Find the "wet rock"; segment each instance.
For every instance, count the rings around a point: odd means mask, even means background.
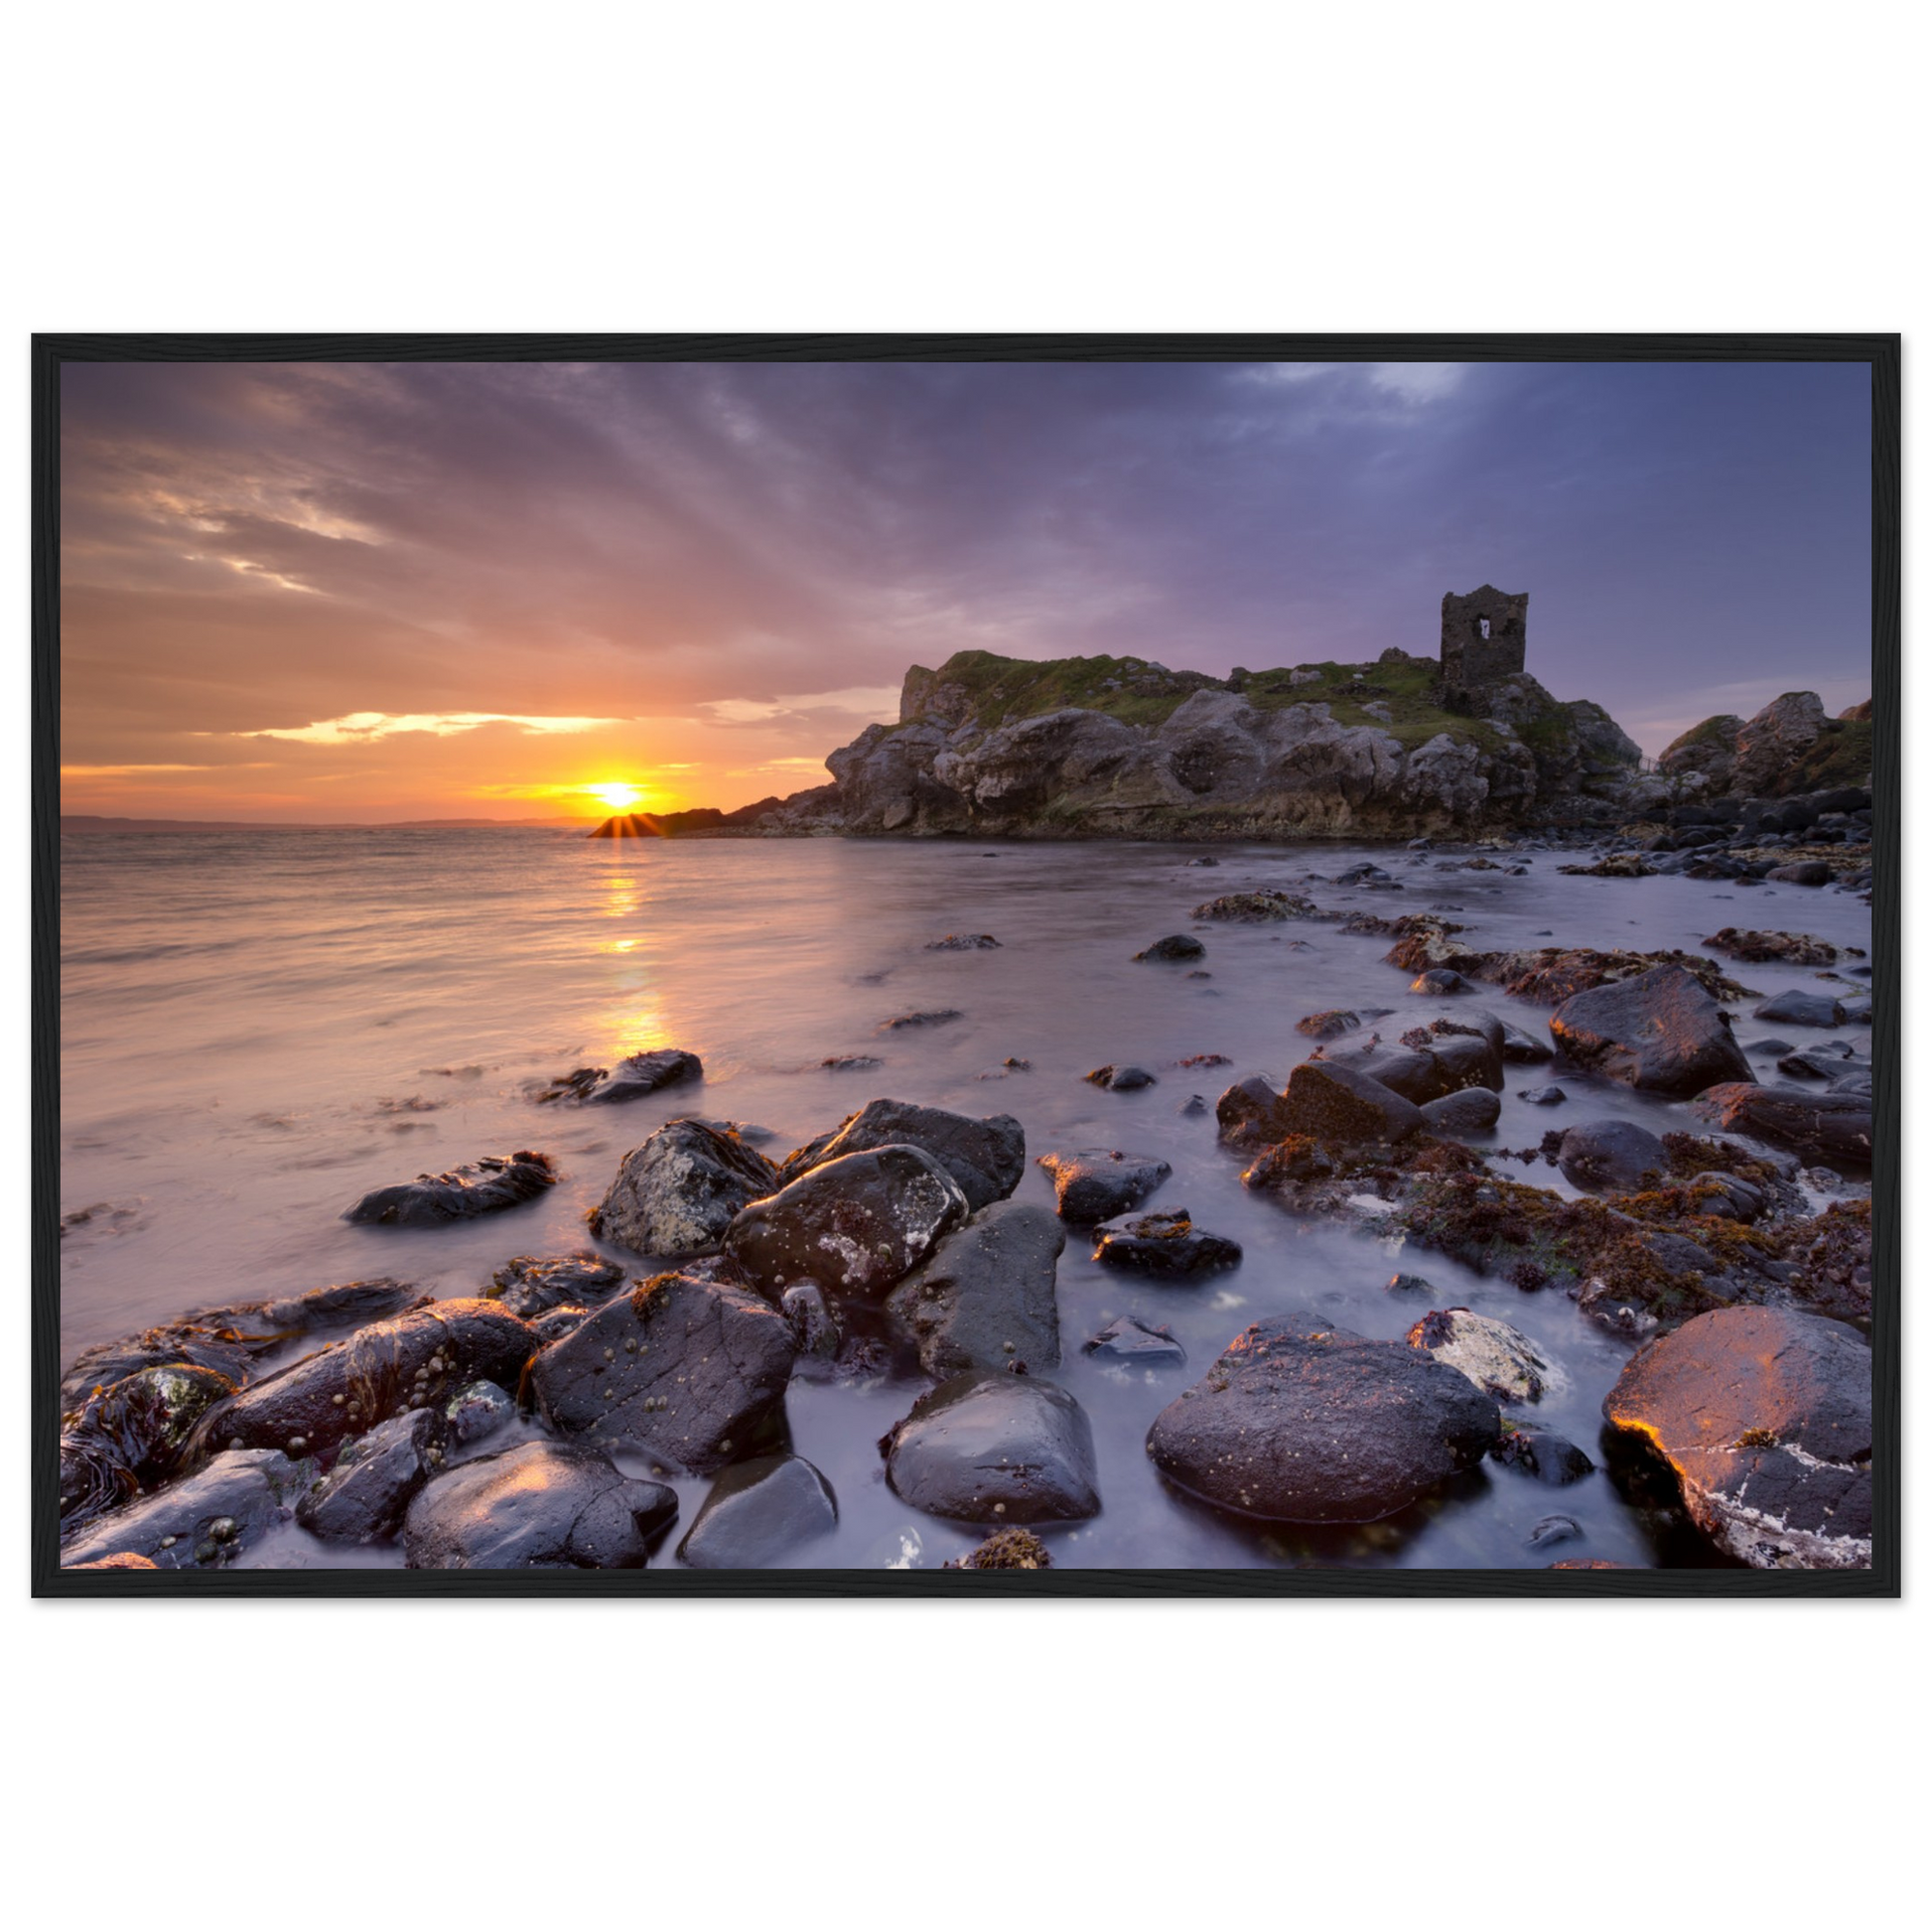
[[[508,1423],[517,1412],[514,1397],[498,1384],[485,1380],[478,1380],[459,1387],[443,1405],[442,1414],[449,1437],[460,1445],[468,1446],[483,1439]]]
[[[1157,1076],[1149,1069],[1136,1065],[1118,1065],[1108,1064],[1095,1069],[1083,1076],[1086,1081],[1114,1091],[1128,1091],[1146,1087],[1156,1083]]]
[[[676,1516],[676,1494],[663,1484],[626,1477],[600,1451],[579,1445],[533,1442],[459,1464],[424,1487],[407,1509],[403,1532],[406,1566],[416,1570],[635,1569],[646,1567],[651,1538]]]
[[[786,1287],[780,1298],[780,1307],[789,1325],[795,1350],[800,1357],[819,1362],[832,1362],[838,1357],[843,1331],[838,1316],[817,1282],[805,1281]]]
[[[1841,1042],[1831,1041],[1821,1045],[1787,1052],[1776,1060],[1777,1070],[1793,1079],[1837,1081],[1855,1070],[1850,1063],[1850,1049]]]
[[[1192,1094],[1180,1103],[1176,1110],[1182,1117],[1204,1117],[1208,1111],[1208,1105],[1204,1096],[1199,1094]]]
[[[1695,1174],[1687,1184],[1688,1190],[1696,1198],[1699,1212],[1745,1224],[1759,1219],[1770,1205],[1764,1190],[1732,1174],[1714,1172]]]
[[[992,935],[982,934],[949,934],[938,940],[926,942],[924,949],[939,951],[965,951],[999,949],[1002,943]]]
[[[1087,1149],[1041,1156],[1036,1163],[1054,1179],[1057,1213],[1062,1220],[1077,1223],[1104,1221],[1131,1210],[1170,1177],[1173,1169],[1162,1159],[1105,1149]]]
[[[1502,1059],[1511,1064],[1539,1064],[1551,1060],[1555,1055],[1548,1043],[1507,1023],[1503,1023]]]
[[[342,1217],[352,1223],[417,1227],[432,1226],[513,1207],[533,1198],[555,1184],[558,1175],[548,1155],[523,1150],[506,1158],[489,1157],[439,1174],[421,1174],[413,1181],[376,1189],[363,1197]]]
[[[1567,1101],[1568,1095],[1560,1085],[1551,1084],[1538,1087],[1519,1090],[1518,1097],[1529,1104],[1540,1106],[1553,1106]]]
[[[846,1054],[827,1057],[818,1064],[824,1069],[842,1071],[865,1071],[877,1068],[885,1063],[877,1056],[862,1054]]]
[[[785,1186],[839,1157],[895,1146],[920,1148],[953,1178],[974,1210],[1010,1195],[1025,1173],[1025,1135],[1019,1120],[1008,1114],[978,1118],[890,1099],[878,1099],[788,1157],[779,1170],[779,1184]],[[1028,1062],[1009,1059],[1007,1068],[1026,1068]]]
[[[593,1233],[638,1255],[671,1255],[716,1251],[735,1217],[753,1201],[776,1192],[781,1183],[777,1168],[756,1149],[706,1123],[689,1119],[670,1122],[625,1156],[613,1182],[589,1219]]]
[[[546,1346],[572,1332],[589,1316],[591,1311],[586,1307],[567,1305],[549,1311],[532,1321],[530,1325],[539,1347]]]
[[[1259,1076],[1252,1076],[1224,1090],[1215,1106],[1219,1141],[1233,1147],[1263,1147],[1280,1142],[1292,1132],[1284,1095]]]
[[[1266,923],[1312,916],[1317,908],[1308,898],[1272,891],[1228,894],[1194,907],[1191,916],[1197,919],[1242,923]]]
[[[1055,1269],[1066,1238],[1056,1217],[1040,1206],[1008,1200],[989,1205],[942,1242],[931,1258],[892,1291],[887,1311],[914,1336],[925,1372],[940,1380],[974,1369],[998,1370],[1017,1360],[1035,1370],[1051,1370],[1061,1361]]]
[[[1185,1349],[1166,1325],[1148,1323],[1135,1316],[1123,1315],[1108,1323],[1082,1345],[1084,1353],[1114,1365],[1139,1368],[1165,1368],[1185,1365]]]
[[[721,1472],[676,1553],[684,1563],[699,1569],[753,1569],[766,1566],[804,1545],[829,1534],[837,1527],[838,1511],[833,1488],[818,1469],[799,1455],[787,1455],[754,1458]]]
[[[496,1271],[483,1296],[498,1301],[509,1312],[527,1320],[563,1306],[589,1307],[609,1299],[623,1286],[624,1269],[588,1250],[561,1257],[516,1256]]]
[[[1164,937],[1133,956],[1135,961],[1172,961],[1194,960],[1204,957],[1206,949],[1200,940],[1189,935],[1176,934]]]
[[[225,1567],[293,1513],[296,1501],[316,1479],[316,1463],[308,1458],[294,1459],[271,1449],[242,1449],[217,1454],[200,1472],[99,1519],[63,1549],[63,1564],[93,1564],[116,1556],[143,1556],[160,1569],[213,1569]]]
[[[1820,1316],[1763,1308],[1732,1308],[1702,1314],[1633,1356],[1603,1405],[1609,1426],[1640,1441],[1675,1471],[1689,1515],[1722,1548],[1754,1568],[1860,1569],[1871,1564],[1871,1357],[1856,1329]]]
[[[62,1432],[60,1444],[60,1501],[64,1535],[138,1491],[166,1481],[178,1467],[197,1423],[211,1407],[235,1393],[235,1382],[219,1372],[185,1362],[146,1367],[94,1392]]]
[[[390,1419],[346,1445],[326,1479],[298,1499],[295,1518],[307,1529],[326,1540],[367,1545],[389,1540],[400,1530],[408,1505],[442,1460],[443,1419],[436,1411],[421,1408]]]
[[[431,1298],[414,1286],[386,1276],[322,1287],[291,1297],[197,1311],[185,1318],[188,1322],[228,1326],[278,1342],[293,1334],[363,1325],[427,1304]]]
[[[1539,1401],[1545,1393],[1566,1386],[1568,1379],[1531,1339],[1506,1323],[1474,1313],[1462,1307],[1428,1312],[1406,1332],[1409,1344],[1458,1372],[1499,1403],[1525,1403]]]
[[[1788,990],[1754,1008],[1753,1018],[1775,1024],[1830,1029],[1843,1025],[1845,1017],[1839,1002],[1829,995],[1811,993],[1800,990]]]
[[[1093,1442],[1088,1421],[1074,1398],[1054,1383],[983,1371],[955,1377],[919,1400],[886,1440],[888,1481],[896,1494],[912,1506],[955,1519],[1016,1524],[1085,1519],[1099,1512]]]
[[[878,1299],[929,1256],[943,1238],[968,1217],[968,1199],[940,1162],[916,1146],[893,1145],[830,1159],[766,1198],[750,1204],[733,1220],[725,1236],[725,1251],[752,1284],[774,1300],[790,1283],[809,1278],[833,1293]]]
[[[1556,1162],[1567,1180],[1587,1192],[1628,1193],[1665,1184],[1673,1173],[1670,1157],[1661,1139],[1635,1123],[1613,1118],[1577,1125],[1563,1134]]]
[[[65,1562],[63,1569],[96,1572],[111,1571],[154,1571],[159,1567],[150,1559],[130,1553],[122,1553],[93,1561],[78,1563]]]
[[[1293,1070],[1281,1110],[1289,1132],[1328,1143],[1394,1143],[1421,1131],[1425,1122],[1418,1107],[1376,1079],[1337,1062],[1316,1059],[1302,1063]]]
[[[882,1023],[879,1032],[893,1032],[930,1028],[951,1023],[963,1018],[962,1011],[955,1009],[935,1009],[911,1012],[894,1017]]]
[[[1771,869],[1765,877],[1772,882],[1816,888],[1831,885],[1833,877],[1832,867],[1821,861],[1801,861]]]
[[[1834,965],[1841,955],[1836,944],[1810,934],[1737,928],[1727,926],[1703,941],[1704,945],[1748,963],[1781,962],[1797,965],[1822,967]]]
[[[1385,1285],[1385,1293],[1420,1294],[1434,1297],[1436,1293],[1434,1286],[1425,1278],[1418,1275],[1397,1273]]]
[[[1318,1039],[1338,1036],[1359,1028],[1362,1023],[1360,1018],[1354,1011],[1334,1009],[1312,1014],[1297,1022],[1296,1031]]]
[[[1503,1436],[1490,1451],[1493,1460],[1518,1469],[1551,1486],[1564,1486],[1593,1473],[1595,1464],[1583,1449],[1551,1430],[1505,1422]]]
[[[942,1568],[952,1570],[1039,1570],[1051,1567],[1051,1558],[1046,1545],[1031,1532],[1020,1528],[997,1530],[971,1552],[945,1563]],[[1192,865],[1215,865],[1216,861],[1210,859],[1187,862]]]
[[[431,1406],[470,1381],[486,1380],[514,1388],[537,1345],[532,1329],[493,1301],[455,1299],[370,1326],[252,1385],[208,1411],[198,1426],[191,1450],[226,1447],[287,1449],[291,1453],[329,1454],[345,1439],[407,1409]]]
[[[571,1335],[541,1352],[530,1367],[530,1387],[539,1413],[561,1434],[605,1444],[634,1443],[658,1461],[706,1475],[746,1449],[756,1431],[781,1405],[795,1354],[790,1321],[771,1302],[747,1289],[672,1274],[658,1277],[599,1311]]]
[[[1794,1269],[1787,1286],[1793,1298],[1815,1312],[1845,1321],[1868,1322],[1872,1313],[1870,1214],[1869,1199],[1832,1201],[1820,1215],[1794,1229],[1786,1245]]]
[[[1526,1540],[1531,1548],[1542,1548],[1583,1535],[1582,1527],[1575,1519],[1565,1515],[1556,1514],[1541,1518],[1531,1529]]]
[[[1689,1097],[1721,1082],[1749,1078],[1749,1063],[1725,1025],[1719,1004],[1689,973],[1674,965],[1663,965],[1631,978],[1574,995],[1555,1010],[1549,1023],[1554,1036],[1574,1060],[1639,1089]]]
[[[1695,1111],[1725,1132],[1744,1134],[1798,1154],[1806,1160],[1848,1163],[1861,1167],[1869,1166],[1871,1155],[1871,1096],[1851,1091],[1823,1091],[1736,1081],[1708,1089],[1696,1103]]]
[[[627,1056],[591,1086],[582,1097],[587,1104],[618,1104],[640,1098],[667,1087],[695,1082],[703,1078],[702,1062],[697,1054],[679,1049],[664,1049]]]
[[[1163,1277],[1195,1275],[1238,1266],[1243,1252],[1236,1241],[1195,1228],[1185,1207],[1116,1218],[1095,1227],[1092,1259],[1105,1265]]]
[[[1421,973],[1411,984],[1408,990],[1413,994],[1440,997],[1464,995],[1475,991],[1474,985],[1460,973],[1449,968],[1432,968]]]
[[[1773,1057],[1782,1056],[1795,1050],[1792,1042],[1776,1037],[1767,1037],[1748,1043],[1745,1049],[1747,1053]]]
[[[1483,1456],[1501,1433],[1497,1407],[1462,1375],[1403,1343],[1370,1341],[1340,1330],[1258,1323],[1239,1334],[1200,1382],[1157,1416],[1148,1438],[1148,1451],[1163,1474],[1183,1491],[1220,1508],[1252,1517],[1299,1522],[1368,1522],[1393,1514]]]
[[[1500,1115],[1500,1102],[1496,1094],[1485,1087],[1470,1087],[1449,1094],[1425,1104],[1421,1110],[1426,1129],[1433,1134],[1453,1136],[1486,1132],[1494,1127]]]

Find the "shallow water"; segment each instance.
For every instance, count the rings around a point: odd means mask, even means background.
[[[1414,998],[1378,940],[1315,924],[1201,928],[1210,980],[1130,957],[1218,894],[1334,875],[1364,856],[1394,871],[1404,891],[1306,887],[1321,905],[1385,913],[1452,907],[1472,944],[1690,947],[1725,923],[1784,928],[1868,946],[1869,910],[1850,895],[1793,888],[1560,877],[1561,854],[1536,854],[1529,877],[1440,871],[1382,847],[1216,847],[1217,869],[1189,868],[1200,847],[798,841],[607,842],[539,830],[372,830],[68,838],[63,849],[62,1210],[99,1209],[63,1240],[63,1358],[192,1308],[391,1273],[444,1298],[475,1293],[507,1257],[592,1246],[582,1222],[626,1153],[665,1120],[693,1112],[769,1128],[775,1158],[877,1096],[1021,1119],[1031,1154],[1099,1143],[1168,1159],[1174,1175],[1153,1199],[1244,1244],[1242,1267],[1184,1288],[1100,1270],[1076,1236],[1059,1263],[1064,1381],[1089,1413],[1099,1454],[1103,1514],[1050,1537],[1063,1566],[1183,1567],[1322,1563],[1541,1567],[1561,1555],[1648,1565],[1664,1557],[1603,1472],[1558,1490],[1491,1463],[1404,1517],[1358,1530],[1314,1532],[1232,1523],[1172,1496],[1143,1452],[1148,1423],[1249,1321],[1304,1306],[1370,1336],[1397,1337],[1429,1307],[1459,1305],[1508,1320],[1538,1340],[1571,1379],[1532,1413],[1596,1455],[1601,1402],[1628,1352],[1558,1294],[1525,1295],[1447,1260],[1292,1217],[1239,1186],[1240,1160],[1217,1147],[1210,1103],[1229,1082],[1260,1071],[1280,1082],[1312,1047],[1295,1022],[1330,1006],[1386,1006],[1385,1038],[1449,1008]],[[837,1385],[796,1379],[786,1400],[790,1437],[839,1494],[839,1531],[795,1556],[809,1566],[938,1565],[982,1534],[908,1509],[887,1489],[876,1440],[908,1409],[921,1384]],[[564,1178],[539,1202],[438,1231],[348,1226],[341,1213],[371,1187],[527,1146],[555,1156]],[[661,1044],[699,1052],[707,1081],[610,1110],[536,1107],[530,1090],[553,1075]],[[1497,1144],[1532,1147],[1550,1127],[1611,1115],[1682,1126],[1684,1111],[1580,1072],[1561,1073],[1570,1104],[1542,1110],[1512,1096],[1552,1078],[1548,1067],[1511,1067]],[[1189,1351],[1185,1369],[1131,1374],[1083,1358],[1080,1341],[1124,1311],[1169,1325]],[[367,1565],[400,1557],[332,1549],[291,1526],[252,1553],[254,1563]],[[1158,1085],[1107,1093],[1079,1077],[1105,1061],[1147,1064]],[[1802,968],[1730,967],[1765,995],[1818,982]],[[1549,1009],[1486,989],[1480,1004],[1540,1035]],[[1530,1525],[1560,1511],[1586,1532],[1554,1549],[1527,1548]],[[880,1035],[896,1013],[958,1007],[950,1026]],[[952,932],[996,934],[1000,950],[928,953],[924,943]],[[1439,1292],[1424,1300],[1384,1292],[1397,1268],[1426,1275]],[[842,1053],[876,1053],[879,1069],[836,1073],[818,1062]],[[1051,1203],[1047,1177],[1031,1166],[1018,1197]],[[680,1480],[682,1534],[707,1485]],[[1235,1063],[1197,1072],[1174,1063],[1206,1051]],[[1194,1091],[1210,1102],[1203,1118],[1177,1111]],[[1739,1017],[1744,1042],[1777,1029]],[[991,1079],[1010,1055],[1033,1066]]]

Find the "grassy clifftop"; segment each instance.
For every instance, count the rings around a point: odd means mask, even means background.
[[[1238,690],[1255,708],[1266,711],[1303,703],[1324,703],[1340,725],[1376,727],[1412,749],[1443,732],[1493,750],[1501,741],[1489,723],[1445,711],[1435,697],[1437,661],[1392,650],[1373,662],[1351,665],[1332,661],[1215,678],[1198,672],[1176,672],[1139,658],[1102,655],[1039,661],[1015,659],[976,649],[955,654],[932,673],[916,668],[907,675],[908,718],[921,715],[929,702],[951,722],[970,721],[985,729],[1066,708],[1092,709],[1138,726],[1161,726],[1195,690]],[[1372,703],[1387,708],[1387,718],[1365,708]]]

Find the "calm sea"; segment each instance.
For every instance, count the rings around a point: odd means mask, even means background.
[[[1463,1305],[1523,1327],[1570,1373],[1540,1417],[1595,1454],[1601,1401],[1627,1352],[1556,1294],[1525,1295],[1433,1256],[1295,1220],[1238,1185],[1239,1161],[1216,1148],[1211,1102],[1226,1083],[1256,1071],[1282,1080],[1311,1047],[1295,1022],[1328,1006],[1388,1006],[1387,1035],[1428,1016],[1374,941],[1320,925],[1208,930],[1207,980],[1130,959],[1214,894],[1331,874],[1365,856],[1396,870],[1403,893],[1313,887],[1322,903],[1385,912],[1455,906],[1478,942],[1692,946],[1725,922],[1788,925],[1866,945],[1870,913],[1847,895],[1760,888],[1733,896],[1695,881],[1563,879],[1543,854],[1528,878],[1440,872],[1387,849],[1217,847],[1218,869],[1189,868],[1198,847],[804,841],[603,842],[558,830],[376,830],[68,837],[63,848],[63,1211],[93,1210],[62,1243],[65,1352],[206,1305],[392,1273],[443,1297],[473,1294],[506,1258],[589,1246],[583,1220],[627,1152],[664,1120],[690,1112],[768,1128],[779,1156],[878,1095],[1022,1120],[1030,1153],[1100,1143],[1167,1158],[1175,1173],[1155,1199],[1244,1243],[1243,1267],[1193,1288],[1166,1288],[1098,1270],[1076,1238],[1059,1264],[1065,1382],[1089,1412],[1101,1459],[1102,1516],[1055,1539],[1061,1563],[1155,1567],[1317,1562],[1540,1566],[1565,1553],[1648,1564],[1663,1557],[1603,1474],[1558,1491],[1494,1467],[1396,1522],[1326,1535],[1231,1525],[1171,1497],[1143,1454],[1147,1424],[1248,1321],[1304,1306],[1369,1335],[1398,1337],[1426,1307]],[[876,1441],[910,1405],[918,1385],[798,1382],[787,1399],[791,1439],[836,1487],[842,1527],[798,1560],[828,1565],[937,1564],[978,1537],[907,1509],[885,1486]],[[341,1213],[372,1186],[529,1146],[554,1155],[564,1179],[539,1203],[442,1231],[349,1227]],[[531,1091],[552,1075],[662,1044],[699,1052],[707,1081],[610,1111],[537,1107]],[[1163,1376],[1095,1367],[1078,1344],[1124,1311],[1170,1325],[1190,1352],[1187,1370]],[[1655,1102],[1569,1074],[1565,1122],[1614,1113],[1663,1125]],[[1145,1063],[1160,1083],[1117,1095],[1079,1077],[1102,1061]],[[1497,1138],[1532,1146],[1555,1121],[1511,1095]],[[283,1564],[343,1561],[291,1527],[254,1559]],[[1555,1552],[1526,1546],[1532,1525],[1559,1509],[1585,1531]],[[957,1007],[954,1025],[881,1035],[897,1013]],[[1424,1303],[1384,1292],[1397,1268],[1428,1275],[1438,1292]],[[928,940],[985,931],[998,951],[927,952]],[[1801,970],[1749,968],[1766,993],[1811,982]],[[855,1052],[883,1059],[872,1072],[828,1072],[819,1062]],[[1495,1010],[1535,1030],[1546,1013],[1496,996]],[[1020,1195],[1051,1203],[1045,1176],[1031,1169]],[[1234,1064],[1197,1072],[1176,1062],[1212,1051]],[[705,1485],[681,1483],[687,1524]],[[1179,1111],[1194,1091],[1211,1104],[1205,1118]],[[1548,1077],[1512,1067],[1512,1089]]]

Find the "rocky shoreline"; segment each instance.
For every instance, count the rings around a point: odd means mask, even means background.
[[[1060,1534],[1106,1508],[1107,1454],[1058,1370],[1077,1355],[1185,1372],[1153,1302],[1089,1334],[1062,1326],[1055,1272],[1072,1241],[1128,1283],[1207,1283],[1241,1267],[1241,1247],[1173,1198],[1171,1147],[1030,1146],[1014,1115],[979,1118],[879,1096],[784,1156],[744,1124],[692,1115],[662,1124],[619,1161],[590,1222],[600,1250],[507,1257],[473,1298],[434,1301],[393,1277],[202,1311],[75,1358],[62,1380],[63,1564],[71,1568],[226,1570],[291,1521],[321,1542],[425,1568],[749,1568],[801,1561],[839,1519],[833,1484],[789,1446],[784,1404],[800,1381],[837,1392],[893,1372],[908,1399],[879,1447],[885,1482],[911,1510],[989,1533],[966,1567],[1038,1568],[1068,1559]],[[1369,1339],[1309,1309],[1246,1323],[1187,1389],[1149,1385],[1144,1449],[1179,1508],[1278,1524],[1370,1524],[1451,1491],[1477,1465],[1558,1489],[1603,1465],[1622,1489],[1694,1524],[1705,1563],[1855,1569],[1870,1563],[1870,1062],[1840,1039],[1871,1017],[1863,956],[1798,930],[1717,922],[1700,952],[1479,948],[1443,912],[1344,913],[1314,875],[1302,887],[1177,897],[1168,938],[1151,930],[1133,971],[1187,976],[1229,927],[1336,928],[1385,945],[1401,1015],[1331,1008],[1301,1023],[1308,1054],[1280,1086],[1228,1062],[1213,1129],[1246,1189],[1297,1219],[1343,1227],[1575,1306],[1577,1321],[1633,1349],[1589,1445],[1541,1427],[1536,1405],[1567,1376],[1562,1353],[1400,1273],[1389,1286],[1415,1312],[1402,1340]],[[1445,851],[1420,838],[1346,882],[1392,894],[1445,872],[1583,870],[1605,896],[1658,873],[1841,893],[1869,899],[1869,801],[1839,789],[1787,799],[1666,804],[1591,841],[1527,835]],[[555,1182],[551,1157],[524,1148],[380,1189],[344,1209],[376,1231],[515,1214]],[[562,1075],[533,1104],[532,1125],[697,1084],[696,1054],[663,1052]],[[1493,1144],[1506,1071],[1550,1093],[1556,1127],[1534,1148]],[[1587,1111],[1611,1084],[1661,1097],[1676,1118],[1663,1134]],[[1748,968],[1771,959],[1806,966],[1819,991],[1758,998]],[[1780,1043],[1777,1083],[1759,1083],[1738,1035],[1740,1020]],[[1569,1533],[1560,1507],[1539,1522],[1526,1562],[1548,1562]],[[1124,1062],[1095,1069],[1098,1085],[1126,1091],[1153,1074]],[[687,1524],[668,1478],[712,1484]],[[1030,1172],[1051,1180],[1052,1207],[1012,1198]],[[969,958],[999,943],[977,932],[932,942]]]

